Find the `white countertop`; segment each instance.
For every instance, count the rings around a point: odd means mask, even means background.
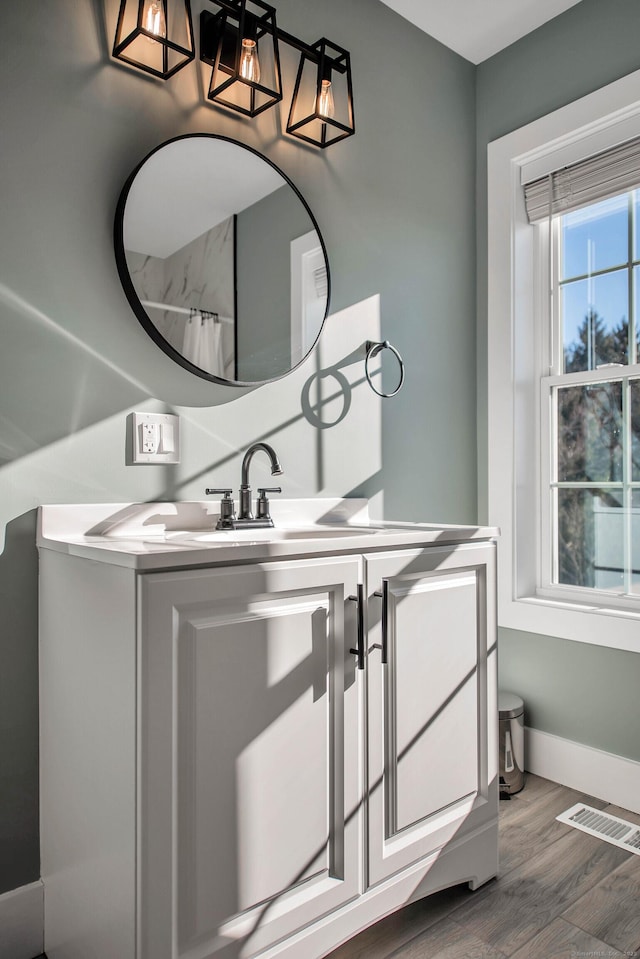
[[[369,552],[386,549],[452,544],[468,541],[494,539],[498,534],[497,528],[429,523],[381,522],[369,520],[367,501],[362,499],[274,500],[270,502],[275,529],[216,531],[220,500],[179,502],[47,505],[40,507],[37,542],[39,549],[50,549],[97,561],[143,571],[311,557],[322,555]]]

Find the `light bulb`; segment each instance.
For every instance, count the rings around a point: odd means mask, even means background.
[[[324,79],[321,82],[321,87],[317,102],[317,113],[326,118],[330,119],[334,117],[335,107],[331,81]]]
[[[259,82],[260,78],[260,67],[257,49],[257,42],[250,39],[242,39],[242,45],[239,74],[242,79],[253,82]]]
[[[157,37],[166,38],[166,23],[163,4],[160,0],[147,0],[144,10],[143,17],[144,28]],[[152,37],[145,38],[152,43],[156,42]]]

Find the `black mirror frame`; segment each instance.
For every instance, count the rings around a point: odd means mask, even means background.
[[[115,259],[120,280],[128,301],[137,319],[158,347],[182,368],[202,378],[221,385],[243,388],[255,388],[282,379],[301,365],[316,346],[325,324],[330,309],[331,282],[329,261],[324,240],[315,217],[302,194],[288,176],[273,162],[257,150],[233,138],[218,134],[196,133],[177,136],[161,143],[142,159],[127,179],[118,199],[114,223],[114,239]],[[124,215],[129,192],[136,177],[147,161],[160,150],[172,143],[182,140],[195,138],[221,140],[235,145],[254,154],[272,167],[294,192],[304,207],[318,236],[326,264],[327,280],[327,299],[324,317],[313,344],[301,359],[288,370],[278,376],[263,380],[243,381],[226,379],[204,371],[183,357],[161,334],[142,305],[129,272],[124,244]]]

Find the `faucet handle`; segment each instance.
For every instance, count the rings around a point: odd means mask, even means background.
[[[257,513],[257,519],[270,519],[269,506],[269,501],[266,494],[271,493],[281,493],[282,491],[281,487],[267,488],[261,487],[263,488],[258,488]]]
[[[214,494],[222,494],[223,497],[220,502],[220,514],[217,526],[218,529],[225,529],[232,528],[236,518],[234,501],[231,497],[232,489],[214,489],[208,488],[204,491],[207,495]]]

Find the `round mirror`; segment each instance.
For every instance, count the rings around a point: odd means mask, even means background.
[[[134,312],[150,336],[170,357],[195,374],[213,381],[242,386],[255,385],[282,377],[300,364],[316,342],[329,309],[329,271],[325,247],[313,215],[298,190],[278,168],[251,148],[221,136],[203,134],[178,137],[156,148],[134,171],[123,188],[117,209],[115,227],[116,260],[122,284]]]

